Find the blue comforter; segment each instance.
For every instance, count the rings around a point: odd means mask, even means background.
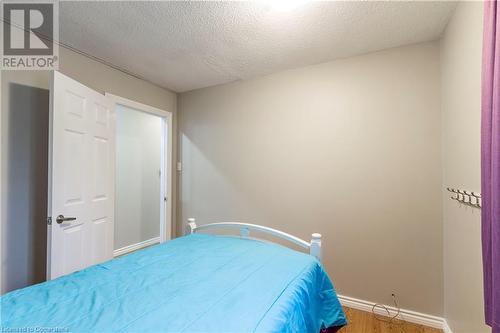
[[[26,332],[48,329],[52,332],[213,332],[312,332],[317,333],[324,327],[345,325],[346,320],[331,282],[318,261],[309,255],[297,252],[278,245],[229,237],[196,234],[180,238],[127,255],[54,280],[11,292],[1,297],[1,324],[3,332],[27,328]]]

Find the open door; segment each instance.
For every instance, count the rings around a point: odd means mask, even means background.
[[[112,103],[109,98],[54,70],[51,82],[50,103],[49,154],[48,232],[47,278],[52,279],[113,258],[114,206],[115,121]]]

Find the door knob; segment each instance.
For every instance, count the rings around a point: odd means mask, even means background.
[[[72,221],[76,220],[76,217],[66,217],[63,215],[59,215],[58,217],[57,215],[56,221],[59,225],[60,224],[66,221]]]

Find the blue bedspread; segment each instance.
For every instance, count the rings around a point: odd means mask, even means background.
[[[297,252],[278,245],[229,237],[196,234],[180,238],[127,255],[54,280],[11,292],[1,297],[1,325],[4,332],[14,328],[48,328],[52,331],[111,332],[319,332],[320,328],[345,324],[346,320],[331,282],[318,261],[309,255]]]

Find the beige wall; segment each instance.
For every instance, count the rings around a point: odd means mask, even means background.
[[[30,133],[30,129],[43,126],[35,116],[41,112],[47,112],[48,104],[39,102],[48,95],[49,79],[49,71],[1,71],[1,94],[1,161],[2,165],[1,184],[2,198],[1,221],[1,252],[2,266],[1,293],[38,281],[44,274],[44,259],[45,227],[39,230],[31,227],[44,222],[46,211],[42,205],[32,206],[46,199],[46,170],[40,167],[47,164],[42,159],[47,156],[38,154],[39,149],[47,149],[39,141],[44,139],[43,132]],[[176,94],[121,72],[103,64],[64,48],[60,48],[60,71],[65,74],[102,93],[107,92],[172,112],[174,116],[174,148],[177,140],[176,127]],[[16,200],[11,195],[17,188],[20,192]],[[24,120],[19,118],[19,110],[23,110]],[[18,140],[24,140],[22,148],[18,145]],[[176,149],[173,150],[173,160],[176,161]],[[18,104],[23,99],[27,100],[23,105]],[[176,174],[173,170],[173,179],[176,180]],[[174,181],[174,194],[176,190],[176,182]],[[28,215],[27,206],[32,210]]]
[[[442,92],[443,134],[443,189],[447,186],[480,192],[480,122],[482,27],[482,2],[462,2],[458,6],[441,42],[442,83],[441,88]],[[443,190],[444,238],[444,302],[445,316],[449,325],[454,333],[474,333],[491,331],[484,325],[483,308],[482,271],[480,232],[480,210],[460,206],[449,198],[449,193]]]
[[[179,205],[182,221],[194,216],[202,223],[220,220],[236,220],[261,224],[277,228],[307,239],[312,232],[321,232],[324,237],[324,263],[340,294],[391,305],[391,292],[396,293],[403,308],[436,315],[443,314],[441,182],[441,138],[439,44],[425,43],[312,66],[259,78],[180,94],[179,102],[179,130],[183,167]]]
[[[43,281],[45,277],[46,241],[46,227],[44,223],[47,213],[47,166],[49,95],[44,78],[39,75],[32,75],[28,72],[20,72],[13,81],[10,73],[2,72],[1,155],[2,170],[1,181],[1,270],[1,293]]]

